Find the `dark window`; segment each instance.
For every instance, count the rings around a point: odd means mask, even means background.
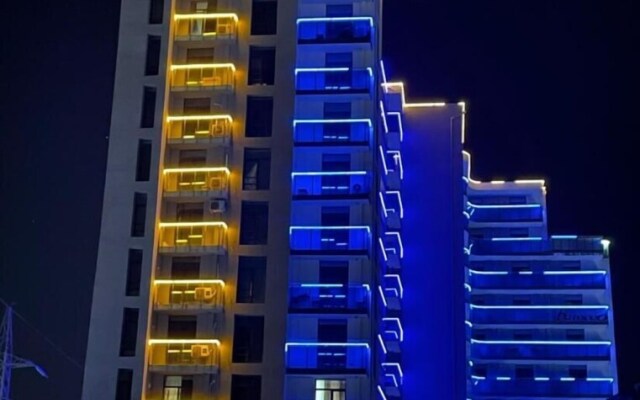
[[[163,19],[164,4],[164,0],[150,0],[149,24],[161,24]]]
[[[125,357],[131,357],[135,356],[137,339],[138,322],[139,312],[138,308],[124,308],[121,333],[120,352],[120,356]]]
[[[262,362],[263,350],[264,317],[260,316],[246,316],[236,315],[235,319],[233,345],[233,363],[257,363]]]
[[[584,341],[585,339],[585,331],[582,329],[567,329],[566,332],[566,339],[569,341]]]
[[[172,279],[195,279],[199,278],[200,264],[200,257],[172,257],[171,275]]]
[[[515,370],[515,378],[518,379],[530,379],[534,378],[534,370],[533,366],[527,365],[516,365]]]
[[[346,226],[350,225],[350,210],[348,206],[323,206],[321,209],[321,226]]]
[[[353,8],[351,4],[347,4],[341,5],[338,4],[334,5],[326,5],[326,17],[349,17],[353,16]]]
[[[245,148],[244,155],[243,180],[243,190],[268,190],[270,185],[270,168],[271,154],[270,149],[263,149]]]
[[[204,204],[200,202],[195,203],[178,203],[176,207],[176,218],[178,222],[197,222],[202,221],[203,215]]]
[[[250,202],[242,201],[240,235],[240,245],[262,245],[267,244],[268,232],[268,202]]]
[[[138,141],[137,163],[136,166],[136,181],[149,181],[150,175],[151,153],[151,141],[142,139]]]
[[[273,85],[275,77],[275,48],[271,47],[264,47],[250,46],[248,85]]]
[[[331,319],[319,319],[317,327],[317,334],[318,342],[333,343],[343,343],[347,341],[347,336],[348,329],[347,320]],[[329,370],[339,370],[347,367],[347,356],[344,350],[339,347],[328,346],[317,350],[317,363],[319,368]]]
[[[484,377],[488,376],[487,375],[487,366],[485,365],[474,365],[473,368],[473,374],[477,376]]]
[[[519,341],[527,341],[533,339],[533,332],[529,330],[514,330],[513,333],[513,339]]]
[[[160,36],[149,35],[147,39],[147,47],[145,67],[145,75],[149,76],[158,75],[159,71],[160,57],[161,40]]]
[[[180,167],[186,167],[190,166],[194,167],[199,166],[204,166],[206,163],[206,150],[179,150],[179,159],[178,163]]]
[[[197,115],[206,114],[210,113],[211,103],[211,99],[208,97],[204,98],[188,98],[184,99],[183,104],[183,113],[186,115]]]
[[[196,337],[197,329],[197,316],[168,316],[167,336],[168,338],[177,339],[193,339]]]
[[[529,235],[529,229],[527,228],[513,228],[509,229],[509,236],[512,237],[528,237]]]
[[[352,68],[352,63],[353,52],[340,52],[338,53],[326,53],[325,58],[325,67],[343,67]]]
[[[147,199],[147,195],[143,193],[135,193],[134,198],[133,211],[131,229],[131,236],[136,237],[143,237],[145,233]]]
[[[261,376],[257,375],[232,375],[231,400],[261,400]]]
[[[531,299],[528,297],[523,297],[517,296],[513,298],[512,299],[512,304],[515,305],[530,305],[531,303]]]
[[[131,394],[132,386],[133,374],[133,370],[129,369],[118,369],[117,375],[117,379],[116,392],[115,400],[131,400],[132,398]]]
[[[163,395],[163,399],[170,400],[191,400],[193,392],[193,378],[189,376],[166,376],[164,379]]]
[[[129,249],[128,258],[127,278],[126,285],[126,296],[140,296],[141,275],[142,261],[143,254],[142,250],[138,249]]]
[[[212,63],[214,60],[214,48],[191,48],[187,50],[187,56],[186,58],[187,64],[198,63]]]
[[[237,298],[236,303],[264,303],[265,299],[266,264],[266,257],[258,257],[240,256],[238,266]]]
[[[150,128],[154,126],[156,99],[156,88],[150,87],[144,87],[142,104],[141,123],[141,128]]]
[[[273,97],[265,97],[249,96],[247,99],[247,108],[245,133],[246,137],[270,137],[272,134],[273,106]]]
[[[324,105],[324,117],[328,119],[343,119],[351,117],[351,102],[325,102]]]
[[[252,35],[275,35],[277,27],[277,1],[261,0],[253,0],[252,9],[251,32]]]
[[[569,367],[569,371],[568,373],[569,377],[572,377],[576,379],[586,379],[587,377],[587,366],[579,366],[575,365]]]
[[[578,294],[573,294],[575,295],[565,295],[563,299],[563,304],[570,305],[582,305],[583,303],[583,299],[582,295]]]

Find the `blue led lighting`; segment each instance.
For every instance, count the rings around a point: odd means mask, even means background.
[[[387,400],[387,397],[385,395],[383,390],[380,385],[377,385],[377,390],[380,395],[382,399],[383,400]]]
[[[342,284],[329,284],[312,283],[308,284],[300,284],[299,287],[320,288],[341,288],[345,286]]]
[[[315,172],[291,172],[292,178],[296,176],[343,176],[362,175],[366,175],[368,171],[319,171]]]
[[[608,271],[602,270],[585,270],[583,271],[544,271],[543,274],[546,275],[606,275]]]
[[[363,229],[370,233],[370,226],[291,226],[289,229],[289,233],[291,234],[293,230],[363,230]]]
[[[404,333],[403,328],[401,322],[399,318],[382,318],[383,323],[384,322],[391,321],[389,322],[394,322],[397,324],[400,335],[400,341],[402,342],[404,339]]]
[[[493,237],[495,238],[491,238],[491,241],[541,241],[543,237]]]
[[[578,237],[578,235],[553,235],[552,234],[551,239],[577,239]]]
[[[371,119],[319,119],[297,120],[297,119],[292,122],[294,127],[299,124],[329,124],[338,123],[342,124],[347,123],[367,123],[372,128],[372,123]]]
[[[551,379],[548,377],[535,377],[534,380],[537,381],[548,381]]]
[[[387,354],[387,349],[382,338],[380,334],[378,334],[377,337],[382,349],[384,354]]]
[[[470,202],[467,202],[467,206],[469,207],[481,209],[480,208],[490,209],[503,208],[539,208],[542,206],[539,204],[516,204],[494,205],[480,205],[474,204]]]
[[[391,368],[395,368],[397,371],[401,379],[402,377],[403,379],[403,372],[400,364],[396,362],[383,362],[382,364],[381,362],[381,367],[384,368],[388,367]]]
[[[511,379],[511,377],[502,376],[498,376],[497,378],[496,376],[496,380],[501,381],[510,381]]]
[[[385,377],[390,377],[393,381],[394,386],[397,387],[398,387],[398,383],[396,378],[395,375],[391,374],[385,374]]]
[[[508,275],[508,271],[482,271],[478,270],[468,269],[470,275]]]
[[[386,309],[387,306],[387,303],[386,298],[384,294],[384,292],[381,286],[378,286],[378,290],[382,301]]]
[[[401,236],[399,232],[386,232],[385,235],[388,236],[395,236],[397,239],[399,245],[400,251],[400,258],[403,258],[404,256],[404,249]]]
[[[305,73],[310,72],[308,73],[317,72],[344,72],[357,71],[361,69],[353,69],[346,67],[315,67],[311,68],[295,68],[295,75],[297,76],[299,72]],[[365,69],[368,73],[371,78],[373,74],[372,68],[369,67]]]
[[[362,347],[369,348],[369,343],[364,343],[342,342],[344,343],[336,342],[289,342],[285,344],[285,351],[287,351],[289,346],[296,347]]]
[[[480,340],[471,338],[470,341],[471,344],[495,344],[502,345],[500,344],[509,345],[513,344],[530,345],[577,345],[575,346],[584,345],[611,345],[611,341],[541,341],[537,340],[529,341],[505,340]]]
[[[610,306],[606,305],[480,305],[470,304],[470,308],[475,309],[603,309],[608,310]]]
[[[560,380],[563,381],[575,381],[575,378],[573,377],[561,377]]]
[[[339,22],[360,21],[369,21],[372,28],[373,26],[373,17],[307,17],[305,18],[298,18],[296,22],[298,24],[301,22]]]
[[[401,299],[403,296],[403,291],[404,291],[400,276],[397,274],[386,274],[385,273],[384,278],[389,278],[394,279],[397,281],[398,285],[400,291],[399,296]]]

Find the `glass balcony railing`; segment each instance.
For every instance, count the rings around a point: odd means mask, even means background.
[[[471,253],[477,255],[499,255],[520,254],[524,255],[529,254],[552,254],[556,253],[577,254],[603,254],[603,246],[601,238],[586,237],[564,238],[558,239],[554,238],[550,239],[544,239],[539,237],[513,238],[507,237],[505,238],[498,238],[474,240]]]
[[[385,274],[383,276],[382,285],[378,287],[380,298],[384,307],[389,310],[397,311],[401,309],[403,294],[403,286],[401,278],[398,274]]]
[[[235,65],[228,63],[222,63],[220,64],[197,64],[175,65],[171,65],[171,88],[177,90],[197,90],[202,89],[233,90],[235,82],[234,76],[235,74]]]
[[[559,341],[555,342],[529,341],[484,341],[471,339],[471,357],[475,359],[508,360],[609,360],[610,356],[610,342],[581,342]]]
[[[372,130],[372,122],[368,119],[326,119],[322,120],[294,120],[294,141],[296,145],[301,146],[354,145],[368,145],[369,143]]]
[[[346,67],[338,67],[336,68],[300,68],[296,69],[296,92],[299,94],[346,94],[371,93],[373,85],[372,69],[357,70],[353,70]]]
[[[160,223],[159,244],[160,250],[166,252],[184,252],[222,254],[226,251],[227,225],[223,222],[216,221],[214,222],[170,222]]]
[[[165,194],[174,195],[192,195],[195,193],[205,193],[210,196],[220,198],[226,198],[228,193],[229,168],[223,167],[205,168],[168,168],[163,171],[163,186]]]
[[[373,33],[373,19],[369,17],[320,17],[318,18],[301,18],[297,20],[298,30],[298,44],[353,44],[372,43]]]
[[[151,339],[149,342],[149,357],[148,359],[150,370],[154,371],[177,372],[194,374],[203,373],[207,374],[214,373],[218,370],[219,364],[219,349],[220,341],[213,339],[209,340],[205,339]]]
[[[209,40],[235,38],[237,34],[237,30],[238,18],[236,14],[230,13],[181,13],[174,16],[175,23],[174,26],[174,38],[179,41],[190,40]]]
[[[383,260],[387,268],[391,270],[397,270],[401,268],[401,260],[404,256],[404,249],[401,234],[398,232],[385,232],[378,238],[378,243],[382,254]]]
[[[367,254],[370,247],[370,228],[367,226],[343,226],[339,227],[331,226],[292,226],[290,229],[290,249],[292,253],[303,254]]]
[[[289,292],[289,313],[310,313],[347,314],[351,313],[362,314],[367,313],[369,308],[369,285],[358,285],[346,286],[342,284],[301,284],[290,287]]]
[[[370,346],[366,343],[287,343],[285,347],[287,372],[294,373],[325,374],[366,374],[368,370]]]
[[[385,191],[378,193],[380,204],[381,217],[387,229],[397,231],[401,229],[401,222],[404,215],[404,211],[401,193],[398,191]]]
[[[608,306],[497,306],[469,305],[469,318],[472,323],[485,324],[551,324],[600,325],[608,323]]]
[[[595,381],[590,381],[586,379],[564,378],[564,380],[557,378],[553,380],[546,378],[535,380],[534,378],[528,379],[518,379],[504,378],[500,380],[494,380],[484,379],[475,381],[470,393],[473,396],[524,396],[528,397],[532,396],[551,397],[600,397],[613,395],[613,388],[612,381],[607,380]]]
[[[545,289],[556,289],[560,290],[567,289],[606,289],[606,271],[562,271],[548,271],[544,273],[521,274],[517,272],[503,275],[491,274],[470,274],[468,282],[473,289],[528,289],[532,290]]]
[[[388,150],[384,150],[382,146],[378,146],[380,165],[383,171],[384,171],[383,180],[386,190],[396,191],[400,190],[402,180],[404,175],[402,159],[400,151]]]
[[[349,171],[345,172],[292,172],[292,191],[293,197],[297,199],[312,198],[330,198],[355,197],[366,198],[369,193],[369,174],[365,171]]]
[[[491,205],[474,205],[468,202],[468,211],[472,222],[484,223],[497,222],[534,222],[543,220],[542,206],[538,204],[506,205],[493,206]]]
[[[158,310],[221,310],[223,306],[224,282],[221,280],[196,280],[154,280],[154,308]]]
[[[232,132],[232,118],[228,115],[203,115],[199,116],[171,116],[167,118],[167,136],[169,143],[209,141],[218,141],[225,146],[229,144]]]

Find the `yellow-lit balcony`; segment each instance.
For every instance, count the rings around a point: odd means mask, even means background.
[[[227,198],[229,177],[230,172],[228,168],[224,167],[203,167],[201,168],[168,168],[163,170],[163,181],[164,195],[168,197],[176,197],[205,195],[209,197],[220,198]]]
[[[207,254],[225,254],[227,245],[227,227],[226,223],[219,221],[213,221],[209,222],[164,222],[159,224],[160,231],[159,236],[159,251],[166,253],[184,253]]]
[[[149,339],[149,356],[148,360],[150,372],[162,372],[192,374],[212,374],[217,372],[219,367],[219,348],[220,344],[219,340],[213,339]]]
[[[233,90],[235,81],[234,76],[236,71],[234,64],[228,63],[209,63],[205,64],[195,64],[171,65],[171,84],[172,90],[182,91],[199,90]]]
[[[233,120],[230,115],[195,115],[193,116],[169,116],[167,119],[167,136],[169,143],[173,144],[188,143],[202,143],[213,142],[226,146],[230,144]]]
[[[214,280],[192,279],[194,280],[154,280],[154,309],[159,310],[192,310],[221,311],[223,307],[224,281],[216,279]]]
[[[237,33],[238,15],[233,13],[193,13],[183,14],[181,13],[174,16],[175,25],[174,36],[176,41],[231,39],[236,37]]]

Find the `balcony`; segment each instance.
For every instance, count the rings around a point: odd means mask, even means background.
[[[467,203],[471,221],[478,223],[505,223],[528,222],[542,222],[543,218],[543,210],[541,205],[537,204],[505,205],[475,205],[471,203]]]
[[[300,284],[290,287],[289,292],[289,313],[320,314],[364,314],[368,313],[369,307],[369,285],[358,285],[346,286],[342,284]]]
[[[382,317],[379,328],[380,334],[378,335],[378,339],[382,347],[384,354],[392,353],[398,355],[401,351],[401,344],[404,339],[404,331],[400,319],[396,317]]]
[[[167,118],[167,138],[169,144],[208,144],[208,143],[226,146],[230,144],[232,132],[232,119],[230,115],[203,115],[199,116],[171,116]]]
[[[531,255],[572,254],[580,255],[583,254],[603,254],[604,249],[601,238],[589,237],[558,238],[544,239],[540,237],[505,237],[503,238],[494,238],[490,239],[474,240],[471,252],[474,255]]]
[[[201,310],[210,311],[221,311],[223,307],[224,281],[219,280],[201,280],[154,280],[154,292],[153,305],[155,310],[165,310],[176,311],[180,310],[195,311]]]
[[[317,199],[366,199],[369,195],[369,174],[365,171],[350,171],[346,172],[292,172],[292,192],[294,200]]]
[[[236,39],[237,31],[238,18],[236,14],[230,13],[199,13],[181,14],[183,13],[174,15],[175,24],[174,25],[174,39],[177,41],[196,41],[226,39]]]
[[[401,148],[401,144],[403,140],[403,127],[400,112],[387,112],[382,104],[380,105],[383,125],[383,129],[380,130],[381,138],[381,143],[385,144],[386,149],[399,151]]]
[[[475,381],[470,393],[471,395],[480,396],[521,396],[528,397],[532,396],[549,397],[607,397],[613,394],[612,380],[604,378],[594,381],[589,379],[599,379],[595,378],[577,379],[568,377],[551,379],[547,377],[526,379],[513,379],[509,377],[504,377],[500,380],[479,379]]]
[[[297,20],[298,32],[298,44],[309,45],[309,44],[322,45],[351,44],[371,44],[373,37],[373,19],[370,17],[319,17],[317,18],[300,18]]]
[[[401,222],[404,215],[404,210],[401,195],[399,191],[386,191],[378,193],[380,203],[381,217],[384,224],[387,229],[395,231],[399,231],[401,228]]]
[[[294,142],[296,146],[369,146],[372,129],[372,123],[370,119],[324,119],[320,120],[294,120]]]
[[[599,360],[610,360],[610,342],[551,341],[499,341],[479,340],[471,339],[471,355],[472,359],[494,360]]]
[[[401,278],[398,274],[384,274],[382,281],[382,285],[378,287],[379,295],[383,306],[388,310],[393,312],[400,311],[401,309],[403,294],[403,286]]]
[[[173,91],[195,91],[204,90],[233,91],[235,83],[235,65],[228,63],[220,64],[197,64],[175,65],[171,65],[171,87]]]
[[[368,343],[287,343],[285,346],[285,352],[287,373],[296,374],[329,374],[336,375],[340,374],[351,375],[358,375],[367,374],[368,370],[370,349]]]
[[[149,351],[148,355],[149,371],[154,372],[184,374],[216,374],[219,368],[219,349],[220,341],[213,339],[151,339],[149,342]]]
[[[380,388],[383,388],[386,398],[398,398],[402,396],[401,391],[403,383],[403,372],[399,363],[393,362],[383,362],[381,365],[382,368],[380,376]]]
[[[404,256],[404,249],[401,236],[399,232],[385,232],[379,237],[378,242],[382,255],[382,259],[384,262],[387,269],[391,272],[400,270],[401,266],[401,261]]]
[[[338,227],[324,226],[292,226],[290,229],[290,246],[291,254],[306,255],[368,255],[370,244],[370,228],[367,226],[342,226]]]
[[[399,191],[401,187],[401,183],[404,176],[402,159],[400,151],[388,150],[384,150],[382,146],[379,146],[379,158],[381,167],[384,172],[383,177],[383,181],[385,189],[391,191]]]
[[[321,94],[325,95],[342,94],[364,94],[368,95],[372,92],[373,82],[372,70],[370,68],[362,70],[353,70],[347,67],[338,67],[334,68],[296,68],[296,94]]]
[[[539,273],[511,273],[498,274],[498,270],[487,273],[485,272],[481,274],[471,274],[468,281],[473,289],[486,290],[490,289],[507,290],[535,290],[544,289],[571,290],[606,289],[606,271],[546,271]]]
[[[211,168],[172,168],[163,170],[163,188],[165,197],[185,197],[204,196],[216,198],[228,198],[228,193],[229,169],[225,167],[215,167]]]
[[[572,306],[568,305],[548,306],[541,305],[503,306],[477,305],[469,305],[469,318],[471,322],[479,324],[538,324],[583,325],[604,325],[608,324],[608,306],[601,306],[597,305],[589,306]]]
[[[167,253],[181,254],[185,253],[202,254],[225,254],[227,243],[227,226],[224,222],[216,221],[210,222],[167,222],[159,224],[159,248],[160,252]]]

